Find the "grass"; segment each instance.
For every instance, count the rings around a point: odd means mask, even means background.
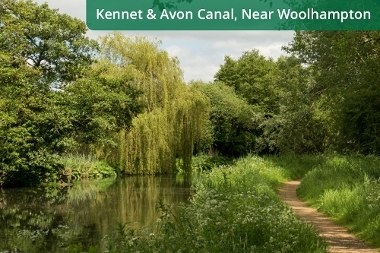
[[[298,195],[305,201],[315,207],[320,211],[331,217],[339,223],[346,226],[350,231],[356,233],[361,238],[380,248],[380,158],[372,156],[346,156],[335,155],[331,156],[325,156],[324,162],[317,166],[305,176],[298,191]]]
[[[103,252],[166,252],[211,253],[250,252],[270,253],[277,252],[326,252],[325,244],[318,236],[313,227],[303,223],[295,217],[294,213],[279,200],[276,193],[277,188],[284,182],[293,177],[305,174],[312,163],[305,163],[296,168],[290,165],[296,162],[296,157],[268,157],[264,159],[252,156],[238,160],[234,165],[218,167],[204,173],[193,182],[194,194],[190,205],[182,206],[180,212],[173,214],[165,204],[159,203],[162,214],[155,227],[136,230],[120,224],[113,234],[106,238],[104,243],[109,246]],[[79,252],[73,246],[70,252]],[[305,161],[313,158],[304,156]]]
[[[115,169],[110,166],[104,161],[96,160],[95,156],[87,155],[76,155],[70,154],[62,157],[60,162],[64,165],[64,169],[61,174],[61,178],[66,182],[67,181],[69,182],[73,180],[94,179],[99,179],[111,177],[116,177]]]

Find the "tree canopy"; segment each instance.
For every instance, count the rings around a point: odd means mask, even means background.
[[[310,65],[313,69],[313,74],[315,81],[314,93],[318,95],[321,106],[333,126],[331,130],[335,140],[336,149],[353,150],[357,152],[378,154],[380,150],[380,141],[378,133],[378,129],[380,122],[379,105],[379,73],[380,33],[376,31],[301,31],[296,33],[295,37],[286,50],[295,55],[306,64]]]
[[[130,73],[133,87],[143,92],[139,99],[144,106],[143,112],[133,119],[131,129],[123,130],[119,133],[119,146],[117,152],[112,151],[112,155],[109,159],[120,168],[121,173],[132,174],[149,174],[173,172],[176,170],[176,159],[181,159],[185,170],[189,171],[191,164],[191,159],[195,145],[200,140],[207,112],[207,100],[200,92],[184,83],[178,59],[169,57],[167,52],[159,48],[160,42],[141,37],[126,37],[119,33],[114,33],[101,38],[101,59],[117,66],[123,72]]]
[[[0,3],[0,24],[1,22],[0,45],[1,51],[7,51],[12,57],[12,63],[15,68],[26,64],[41,71],[41,77],[38,84],[47,89],[46,85],[67,83],[72,81],[81,76],[83,71],[92,63],[97,46],[96,42],[86,37],[87,28],[84,22],[80,20],[58,12],[58,10],[52,9],[46,4],[39,5],[30,0],[5,0]]]
[[[250,104],[256,107],[257,110],[264,111],[268,114],[272,114],[278,112],[278,95],[281,88],[278,84],[279,78],[279,71],[273,59],[269,58],[269,59],[260,54],[258,50],[253,50],[251,51],[243,52],[239,59],[235,60],[228,56],[225,57],[224,62],[219,71],[215,75],[215,81],[219,81],[224,83],[229,86],[234,88],[237,94],[244,98]]]
[[[0,114],[1,118],[0,129],[0,185],[34,185],[42,182],[58,180],[62,165],[57,157],[69,152],[80,151],[87,145],[92,144],[114,143],[114,136],[120,129],[129,127],[134,116],[143,108],[137,99],[142,93],[130,85],[130,74],[126,73],[113,77],[111,72],[116,70],[101,64],[94,65],[98,44],[85,36],[87,29],[84,22],[49,8],[46,4],[39,5],[30,1],[12,1],[1,1],[0,16]],[[60,87],[57,92],[51,87]]]
[[[254,110],[252,106],[248,104],[245,100],[237,95],[232,87],[230,87],[220,82],[212,83],[206,83],[196,82],[192,84],[210,99],[210,110],[209,119],[211,123],[212,142],[211,147],[212,151],[221,154],[219,155],[239,157],[254,151],[258,135],[257,126],[252,119],[254,114]]]
[[[63,180],[63,166],[59,158],[74,153],[93,154],[113,165],[122,174],[149,174],[174,172],[181,163],[185,171],[190,171],[192,155],[201,151],[237,157],[252,152],[261,154],[284,153],[314,153],[330,151],[380,154],[380,100],[379,77],[380,33],[376,31],[298,31],[285,49],[290,55],[275,59],[263,57],[258,50],[245,51],[237,60],[227,55],[212,83],[193,82],[186,85],[177,59],[160,48],[160,41],[139,37],[128,37],[116,32],[102,37],[97,42],[86,37],[86,26],[84,22],[49,8],[47,4],[38,5],[30,0],[3,0],[0,6],[0,185],[34,185],[49,181]]]

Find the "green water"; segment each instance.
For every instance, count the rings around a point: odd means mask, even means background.
[[[190,195],[189,182],[180,180],[174,176],[141,176],[139,177],[130,177],[115,180],[111,179],[93,182],[84,182],[62,189],[53,188],[43,191],[35,189],[0,189],[0,252],[68,252],[69,245],[81,243],[85,248],[91,245],[99,245],[105,247],[102,239],[112,232],[118,222],[134,228],[151,225],[161,216],[157,208],[158,199],[163,199],[164,203],[171,205],[175,208],[180,203],[188,203]]]

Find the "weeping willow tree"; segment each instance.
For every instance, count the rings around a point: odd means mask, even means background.
[[[176,159],[182,159],[184,170],[189,171],[194,145],[201,137],[204,123],[208,113],[208,101],[200,92],[190,86],[185,85],[177,59],[169,57],[167,52],[159,49],[160,41],[151,41],[145,38],[137,37],[125,37],[118,32],[101,38],[102,60],[114,65],[121,71],[127,71],[133,78],[132,84],[142,91],[141,99],[145,106],[145,111],[133,119],[131,128],[121,130],[118,135],[118,150],[114,150],[109,159],[118,165],[120,172],[127,174],[149,174],[174,172],[176,168]]]
[[[157,107],[165,107],[168,103],[177,96],[176,90],[183,85],[182,71],[179,67],[177,58],[170,58],[166,51],[159,50],[160,41],[151,41],[144,37],[126,37],[119,33],[114,33],[100,38],[101,46],[101,56],[102,60],[106,60],[134,76],[134,82],[135,86],[143,91],[142,99],[145,102],[147,111],[151,112]]]

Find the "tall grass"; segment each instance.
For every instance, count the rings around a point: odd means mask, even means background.
[[[62,157],[60,162],[64,165],[64,169],[61,173],[61,177],[65,181],[69,182],[73,180],[90,179],[98,179],[112,177],[116,177],[115,169],[110,166],[104,161],[97,160],[95,156],[89,155],[78,155],[70,154]]]
[[[195,191],[190,205],[182,206],[180,212],[174,215],[164,203],[159,203],[162,214],[155,227],[135,230],[120,224],[113,234],[106,238],[107,252],[195,252],[205,253],[256,252],[264,253],[283,252],[326,252],[325,244],[321,241],[313,227],[301,222],[288,207],[281,203],[276,194],[276,190],[280,183],[286,181],[291,173],[279,165],[282,163],[287,164],[286,159],[272,158],[247,157],[239,160],[233,165],[219,167],[204,173],[196,179],[193,185]]]
[[[298,190],[298,194],[301,198],[315,207],[322,212],[330,216],[338,222],[346,226],[351,231],[356,233],[363,239],[374,244],[375,246],[380,247],[380,158],[372,156],[335,156],[325,156],[325,162],[317,167],[307,174]]]

